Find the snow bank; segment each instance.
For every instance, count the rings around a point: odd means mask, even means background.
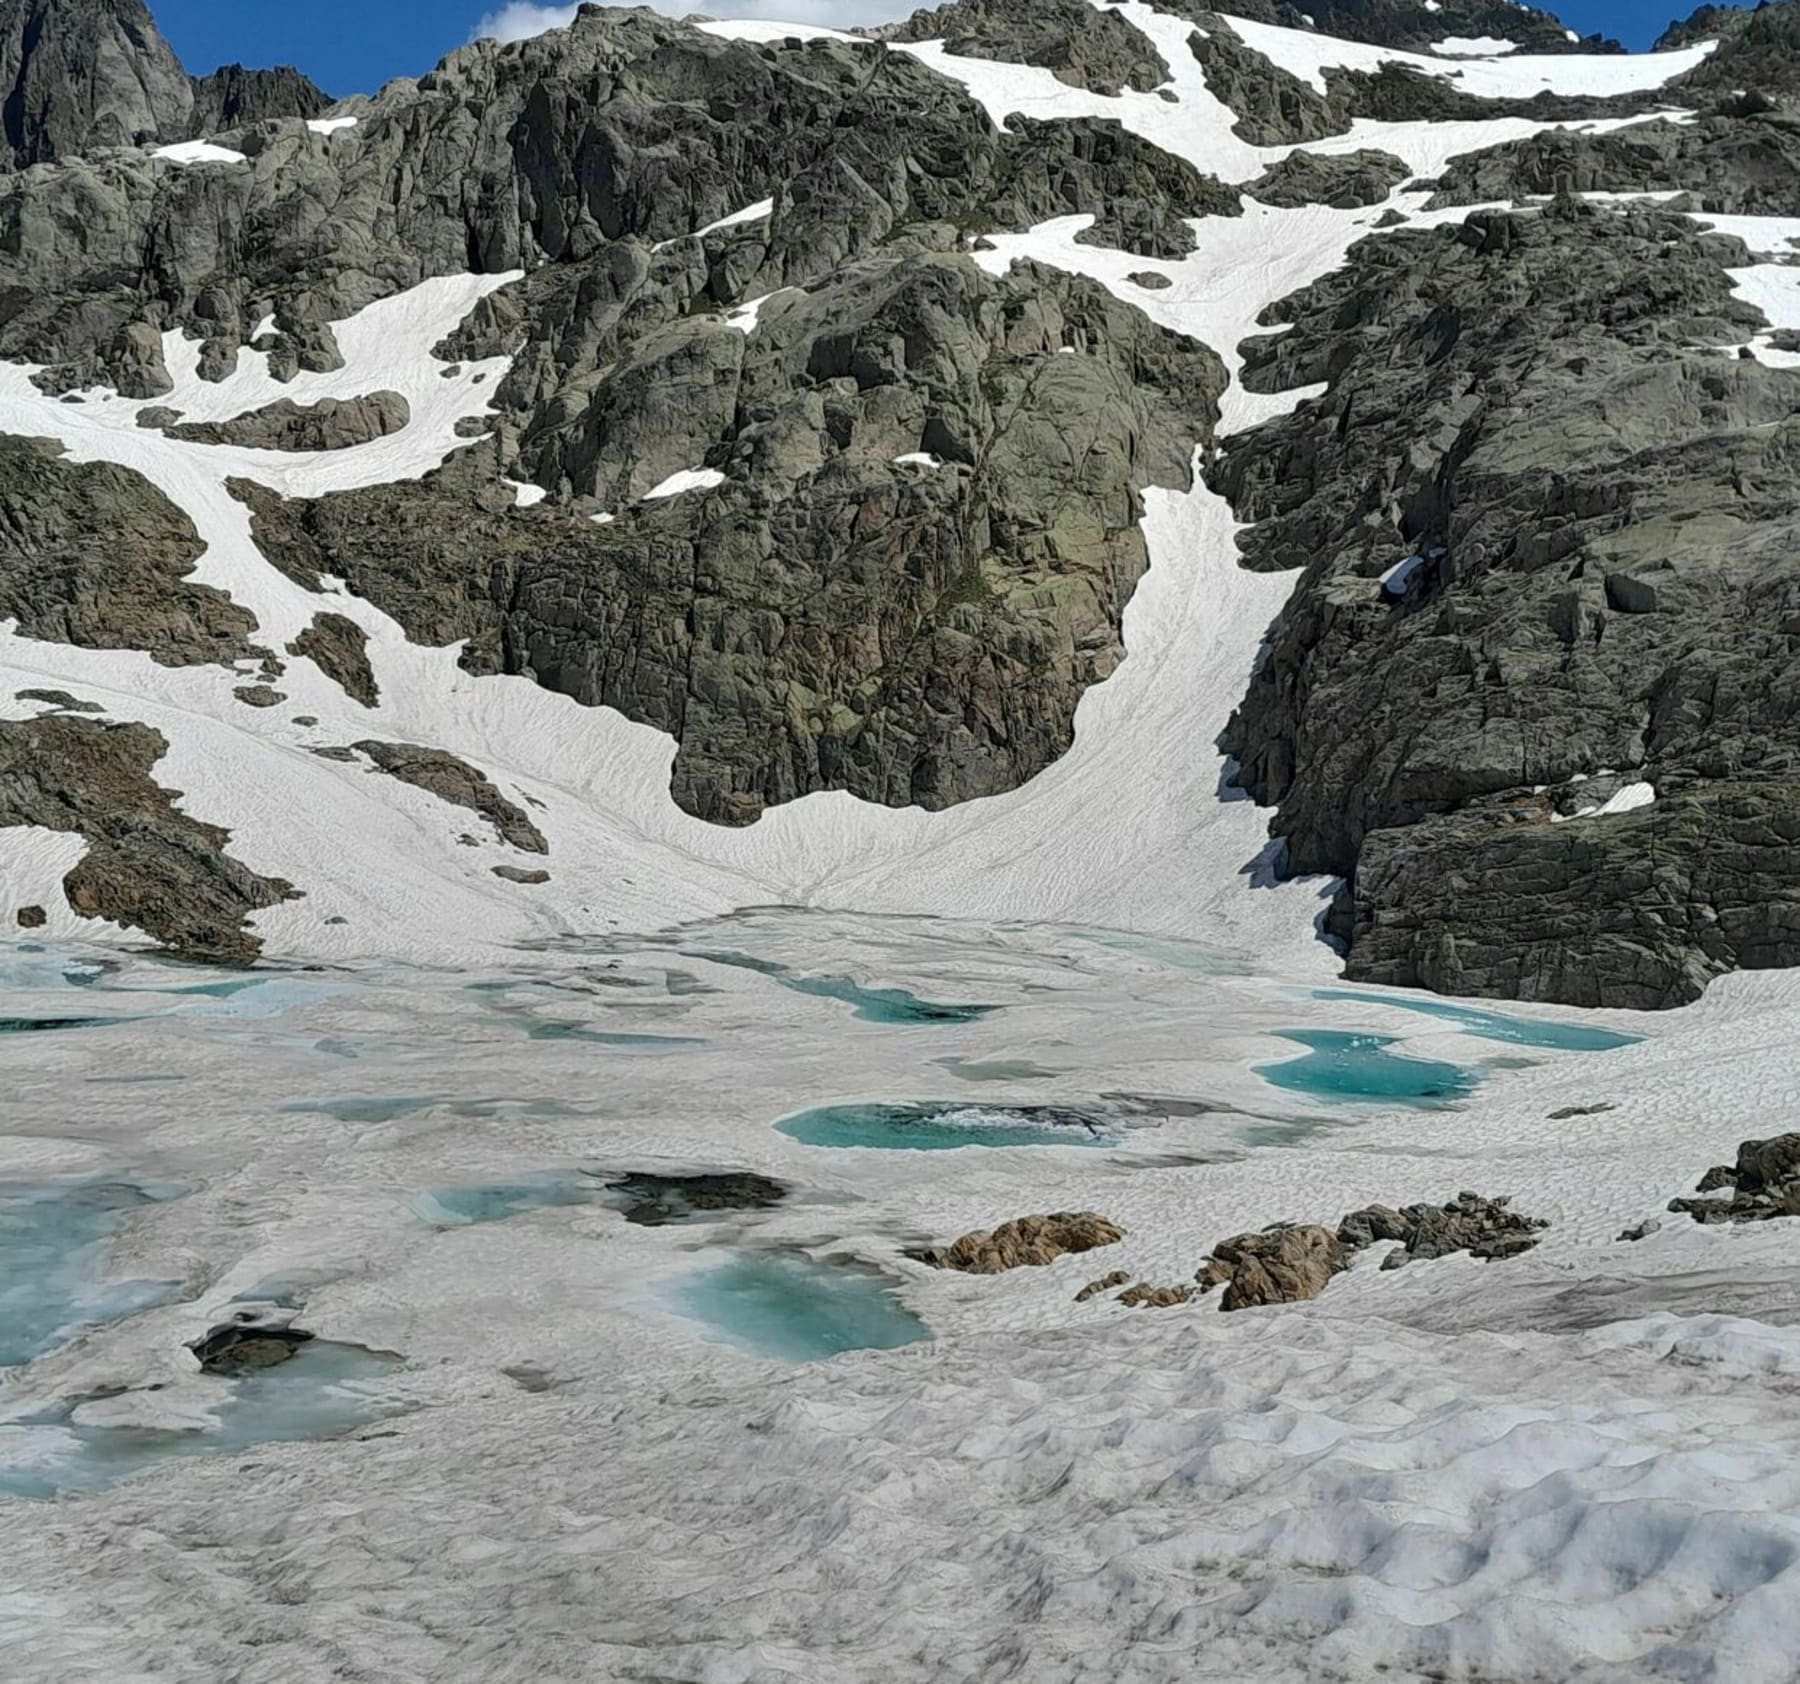
[[[153,157],[182,165],[209,163],[243,163],[248,161],[245,154],[203,139],[197,139],[156,148],[151,152]]]

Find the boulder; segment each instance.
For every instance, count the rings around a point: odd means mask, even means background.
[[[995,1274],[1018,1267],[1047,1265],[1066,1254],[1079,1253],[1122,1241],[1126,1231],[1094,1212],[1061,1212],[1015,1218],[992,1230],[967,1233],[946,1248],[909,1251],[907,1255],[932,1266],[976,1274]]]
[[[1281,1224],[1257,1233],[1242,1234],[1220,1242],[1194,1278],[1202,1293],[1223,1284],[1220,1309],[1226,1311],[1302,1301],[1319,1296],[1335,1275],[1350,1267],[1351,1252],[1330,1228]]]

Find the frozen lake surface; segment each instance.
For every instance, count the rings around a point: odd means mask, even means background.
[[[0,947],[0,1016],[98,1021],[8,1038],[0,1168],[0,1637],[28,1626],[62,1672],[324,1681],[341,1654],[392,1676],[579,1677],[824,1678],[805,1657],[830,1649],[835,1680],[994,1675],[1030,1603],[1038,1651],[1114,1653],[1147,1625],[1184,1627],[1166,1668],[1140,1643],[1133,1678],[1175,1680],[1198,1643],[1232,1679],[1296,1677],[1295,1631],[1405,1679],[1522,1606],[1604,1633],[1618,1680],[1649,1677],[1659,1646],[1708,1642],[1754,1682],[1783,1676],[1800,1554],[1792,1240],[1781,1223],[1721,1231],[1670,1218],[1641,1243],[1619,1241],[1751,1134],[1776,1132],[1800,1083],[1783,978],[1730,978],[1691,1011],[1656,1019],[1447,1002],[1270,973],[1201,945],[1058,927],[762,909],[689,928],[559,939],[472,974],[379,962],[214,975],[118,948]],[[1147,1312],[1076,1292],[1113,1269],[1157,1286],[1188,1281],[1217,1240],[1278,1220],[1332,1221],[1363,1204],[1446,1200],[1471,1187],[1552,1224],[1524,1259],[1357,1266],[1311,1304],[1222,1317],[1213,1298]],[[1102,1251],[989,1278],[933,1269],[908,1255],[1020,1214],[1093,1209],[1126,1231]],[[187,1345],[249,1306],[273,1304],[316,1338],[275,1368],[206,1375]],[[105,1588],[150,1572],[165,1594],[121,1616]],[[279,1560],[278,1593],[225,1561]],[[100,1541],[130,1534],[130,1572]]]

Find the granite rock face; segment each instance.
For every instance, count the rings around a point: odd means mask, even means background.
[[[1800,215],[1800,110],[1748,95],[1728,99],[1684,123],[1648,122],[1609,132],[1551,131],[1456,159],[1440,179],[1430,208],[1594,191],[1623,193],[1676,191],[1690,196],[1695,210],[1719,213],[1782,216]]]
[[[1138,521],[1143,487],[1188,484],[1193,446],[1209,437],[1224,373],[1210,350],[1155,326],[1091,282],[1027,265],[993,280],[961,256],[927,253],[853,264],[813,291],[771,299],[752,337],[702,315],[649,334],[579,409],[555,392],[556,370],[594,353],[524,357],[502,396],[537,407],[518,435],[518,459],[529,478],[617,517],[600,527],[551,509],[471,508],[461,462],[427,479],[290,503],[245,487],[263,553],[302,583],[337,574],[425,642],[469,641],[463,664],[476,672],[522,673],[587,705],[608,705],[678,737],[672,793],[699,817],[737,823],[812,789],[845,788],[872,801],[937,807],[1016,786],[1067,748],[1076,703],[1120,658],[1119,615],[1147,561]],[[706,469],[719,481],[675,496],[647,496],[673,474]]]
[[[963,233],[1122,205],[1127,221],[1168,231],[1169,216],[1236,213],[1236,195],[1108,123],[994,125],[961,88],[904,53],[823,40],[762,45],[719,39],[644,11],[591,11],[567,31],[502,48],[488,41],[460,50],[418,83],[396,86],[329,141],[294,122],[263,121],[228,136],[246,162],[197,170],[124,153],[0,180],[0,353],[49,365],[42,383],[56,391],[127,377],[148,397],[162,391],[159,332],[178,325],[202,341],[202,370],[225,375],[259,323],[276,318],[275,371],[337,367],[327,323],[433,275],[548,267],[580,310],[571,328],[591,337],[615,308],[672,318],[805,283],[885,245],[955,246]],[[691,233],[767,199],[769,216],[703,239]],[[1079,14],[1144,39],[1121,21],[1073,0]]]
[[[1398,62],[1385,62],[1372,72],[1328,66],[1323,72],[1324,92],[1247,44],[1223,12],[1232,11],[1264,21],[1287,21],[1256,14],[1247,6],[1192,11],[1199,26],[1188,42],[1210,91],[1237,115],[1233,131],[1252,145],[1274,146],[1308,142],[1348,133],[1358,119],[1392,122],[1480,120],[1506,115],[1548,122],[1617,115],[1651,108],[1654,100],[1648,94],[1607,98],[1545,94],[1509,101],[1484,99],[1460,90],[1453,76]],[[1507,0],[1499,0],[1500,7],[1514,17],[1524,14]],[[1441,35],[1432,19],[1433,40],[1456,33],[1446,28]],[[1406,29],[1388,31],[1403,41]],[[1576,51],[1564,36],[1562,47]],[[1295,20],[1286,27],[1309,27]],[[1412,0],[1399,1],[1410,12]],[[1393,38],[1377,44],[1397,45]]]
[[[196,101],[190,77],[157,31],[143,0],[0,0],[0,168],[18,168],[110,147],[187,138]]]
[[[234,63],[192,80],[194,102],[189,124],[190,136],[198,137],[282,118],[313,119],[328,109],[332,101],[311,80],[292,67],[250,68]]]
[[[1662,791],[1653,806],[1634,812],[1553,825],[1540,813],[1516,818],[1493,806],[1372,833],[1364,840],[1349,907],[1350,974],[1363,981],[1593,1006],[1662,1009],[1694,1000],[1712,979],[1729,971],[1800,964],[1800,779],[1736,782],[1704,780]]]
[[[0,171],[142,144],[177,142],[268,119],[317,117],[331,102],[308,78],[292,68],[250,69],[234,63],[203,77],[190,77],[158,30],[144,0],[0,0]]]
[[[1292,331],[1247,346],[1246,383],[1260,390],[1327,382],[1328,392],[1285,418],[1226,441],[1212,481],[1254,525],[1242,539],[1247,566],[1304,570],[1224,741],[1243,787],[1274,806],[1287,871],[1338,873],[1351,881],[1333,920],[1353,977],[1596,1005],[1673,1005],[1729,966],[1800,963],[1793,907],[1793,778],[1800,755],[1800,670],[1794,663],[1800,374],[1725,353],[1763,324],[1733,293],[1726,266],[1749,261],[1741,248],[1664,211],[1604,211],[1566,199],[1531,214],[1476,213],[1463,226],[1363,242],[1346,268],[1269,313]],[[1626,772],[1664,797],[1648,810],[1558,822],[1557,788],[1600,769]]]
[[[1719,47],[1675,86],[1680,94],[1690,99],[1704,93],[1730,97],[1742,92],[1789,97],[1800,96],[1800,11],[1788,0],[1751,7],[1705,6],[1683,23],[1674,25],[1657,44],[1659,48],[1689,45],[1704,39],[1718,39]]]

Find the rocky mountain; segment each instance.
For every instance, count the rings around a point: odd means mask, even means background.
[[[1337,879],[1326,927],[1363,979],[1599,1005],[1674,1005],[1730,967],[1800,963],[1800,734],[1791,430],[1800,402],[1788,224],[1800,211],[1799,8],[1702,13],[1654,60],[1579,45],[1549,15],[1485,0],[1316,4],[967,0],[864,37],[585,7],[571,28],[505,47],[480,41],[334,121],[304,77],[233,68],[190,82],[133,0],[15,0],[1,13],[15,172],[0,176],[0,354],[27,365],[0,373],[0,666],[111,716],[104,726],[17,701],[0,726],[70,794],[0,783],[0,824],[100,836],[112,798],[136,812],[160,751],[189,767],[226,752],[348,803],[339,836],[403,803],[479,787],[531,823],[549,863],[486,860],[521,829],[456,835],[435,870],[504,925],[527,884],[565,918],[559,825],[602,825],[622,865],[577,891],[603,900],[649,864],[727,897],[888,894],[902,911],[966,900],[957,860],[990,849],[983,890],[1006,915],[1129,921],[1132,907],[1054,857],[1076,832],[1163,907],[1196,875],[1235,876],[1247,794],[1273,817],[1255,880]],[[303,916],[344,923],[339,882],[388,869],[374,853],[230,853],[231,778],[189,789],[159,905],[199,873],[198,911],[146,920],[130,849],[84,879],[80,907],[199,952],[234,952]],[[567,817],[531,733],[458,710],[555,702],[570,751],[621,726],[671,744],[658,786],[586,787]],[[1211,701],[1114,717],[1102,700],[1136,661],[1172,696],[1195,659]],[[1156,801],[1151,822],[1069,787],[1086,765]],[[1144,582],[1186,568],[1248,569],[1173,608]],[[1208,595],[1242,618],[1209,628]]]
[[[24,168],[33,164],[155,142],[179,142],[221,126],[270,117],[316,115],[330,103],[310,81],[295,70],[249,71],[234,64],[203,78],[190,77],[156,27],[144,0],[0,0],[0,167]]]

